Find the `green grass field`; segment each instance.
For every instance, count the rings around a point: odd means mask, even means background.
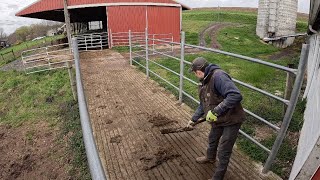
[[[35,125],[39,122],[44,121],[49,124],[51,128],[59,128],[61,132],[60,137],[57,137],[57,141],[67,135],[70,135],[68,139],[68,145],[66,154],[71,161],[71,168],[69,172],[72,177],[84,179],[90,179],[83,142],[79,115],[77,103],[73,99],[67,70],[56,70],[58,71],[53,71],[27,75],[21,72],[11,71],[6,72],[0,71],[0,124],[10,125],[15,128],[19,128],[22,124],[26,123]]]
[[[31,49],[44,46],[44,45],[49,46],[51,42],[61,39],[65,37],[64,35],[59,35],[51,37],[46,37],[42,39],[33,41],[28,41],[21,43],[18,45],[16,45],[6,48],[0,50],[0,67],[13,61],[19,58],[20,58],[22,50],[23,51],[29,49]],[[13,54],[12,52],[13,50]]]
[[[193,10],[191,11],[185,11],[183,14],[183,29],[186,33],[186,43],[193,44],[197,45],[199,43],[198,38],[200,32],[211,24],[220,22],[225,23],[233,23],[236,25],[244,25],[248,26],[255,28],[257,20],[257,14],[254,12],[229,11],[222,11],[204,10]],[[297,32],[306,32],[307,26],[307,22],[300,18],[299,18],[296,26]]]
[[[237,11],[231,12],[227,12],[221,11],[218,19],[218,12],[206,10],[195,10],[183,12],[183,29],[186,33],[186,43],[199,45],[199,33],[208,26],[214,23],[232,23],[233,25],[220,30],[217,36],[217,40],[222,46],[222,50],[261,59],[285,66],[289,63],[293,63],[297,67],[300,51],[302,39],[298,39],[296,43],[291,47],[295,51],[291,57],[284,56],[276,60],[270,60],[270,56],[281,52],[282,50],[271,45],[262,43],[255,34],[256,22],[256,13],[252,12],[241,12]],[[185,59],[190,62],[195,58],[200,56],[204,57],[210,62],[218,65],[227,72],[234,78],[250,84],[274,94],[279,93],[283,95],[285,90],[286,73],[272,68],[239,59],[229,56],[206,52],[202,52],[196,54],[186,55]],[[243,106],[247,109],[275,124],[280,125],[283,117],[283,104],[273,99],[267,97],[259,93],[238,85],[244,97]],[[288,136],[281,147],[280,151],[274,164],[271,169],[283,178],[287,178],[291,169],[290,166],[294,159],[296,151],[296,145],[293,140]],[[242,130],[253,137],[258,138],[262,144],[271,149],[276,136],[275,131],[248,115],[247,120],[242,126]],[[264,163],[267,157],[267,153],[257,146],[248,140],[240,136],[237,143],[239,148],[252,158],[257,161]],[[290,133],[296,133],[301,129],[303,117],[304,106],[305,102],[299,102],[289,128]],[[172,73],[150,62],[150,69],[168,80],[175,85],[179,87],[179,77]],[[179,73],[180,66],[178,61],[168,58],[158,58],[153,60]],[[197,87],[188,81],[184,80],[184,90],[197,99],[198,95]],[[155,76],[150,76],[177,96],[178,92],[173,88]],[[306,22],[301,21],[297,23],[297,31],[304,32],[307,26]],[[183,101],[194,109],[197,105],[185,96]],[[187,73],[188,65],[185,68],[185,74],[189,79],[198,80],[191,74]],[[212,40],[208,37],[204,37],[207,43]],[[140,63],[145,64],[144,60],[140,59]],[[139,68],[143,71],[146,70]]]

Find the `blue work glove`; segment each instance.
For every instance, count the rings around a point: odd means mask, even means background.
[[[216,122],[218,117],[217,113],[213,112],[211,110],[209,111],[208,112],[206,116],[206,121],[210,123],[215,122]]]

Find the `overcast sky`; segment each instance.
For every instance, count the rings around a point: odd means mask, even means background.
[[[21,26],[25,25],[29,25],[33,23],[38,23],[41,21],[29,18],[16,17],[15,14],[20,10],[30,4],[37,0],[0,0],[0,13],[1,11],[0,20],[0,27],[4,28],[5,32],[9,34],[15,31],[15,29]],[[258,0],[177,0],[191,7],[218,7],[216,6],[225,7],[258,7]],[[299,0],[299,12],[308,13],[309,9],[309,4],[310,0]]]

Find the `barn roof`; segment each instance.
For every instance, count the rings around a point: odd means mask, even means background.
[[[171,6],[180,6],[184,9],[191,9],[191,8],[183,4],[177,2],[173,0],[68,0],[68,9],[73,9],[75,13],[76,9],[86,8],[86,13],[78,11],[81,15],[87,15],[91,13],[95,13],[98,7],[102,7],[100,11],[106,6],[129,5],[138,5]],[[57,21],[64,21],[63,10],[63,0],[39,0],[34,3],[23,9],[16,14],[16,16],[28,17],[42,19]],[[72,22],[77,20],[71,17]]]

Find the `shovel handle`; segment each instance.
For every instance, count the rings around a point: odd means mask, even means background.
[[[193,124],[193,127],[201,123],[207,121],[203,118],[199,119],[198,120],[198,121]]]

